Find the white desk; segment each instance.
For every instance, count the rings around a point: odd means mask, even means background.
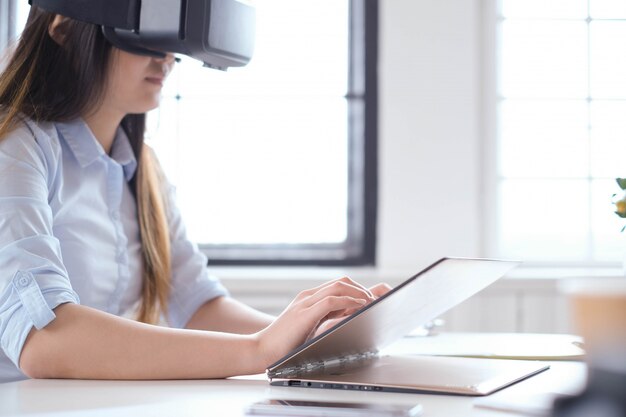
[[[159,416],[175,417],[198,416],[242,416],[244,407],[252,402],[266,398],[276,398],[410,404],[421,403],[424,408],[423,416],[468,417],[499,417],[521,415],[481,408],[474,406],[475,397],[440,395],[387,393],[298,388],[272,387],[265,380],[252,380],[145,381],[90,381],[68,380],[30,380],[4,384],[0,384],[0,416],[26,415],[33,417],[41,415],[77,417],[112,416]],[[491,396],[527,398],[532,402],[535,395],[548,392],[570,392],[584,384],[585,366],[578,362],[554,362],[549,370],[505,389]]]

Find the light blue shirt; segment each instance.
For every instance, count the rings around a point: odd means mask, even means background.
[[[0,346],[0,383],[25,378],[18,367],[21,350],[31,327],[42,329],[56,317],[52,309],[63,303],[78,303],[117,315],[131,317],[136,313],[141,293],[141,245],[138,226],[136,204],[128,183],[134,174],[137,166],[128,138],[119,128],[109,157],[82,119],[67,123],[36,123],[26,120],[0,141]],[[171,190],[167,196],[172,258],[172,285],[167,322],[171,327],[183,327],[198,308],[209,299],[228,294],[223,286],[207,272],[205,256],[189,241]]]

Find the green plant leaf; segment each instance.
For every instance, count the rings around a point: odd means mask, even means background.
[[[616,181],[619,186],[622,190],[626,190],[626,178],[616,178]]]
[[[622,213],[617,211],[615,211],[615,215],[616,213],[619,217],[623,218],[626,218],[626,213]]]

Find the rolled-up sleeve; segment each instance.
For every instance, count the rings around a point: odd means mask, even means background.
[[[0,141],[0,345],[5,355],[17,366],[23,345],[31,328],[41,329],[55,319],[53,309],[62,303],[79,303],[78,297],[72,288],[62,260],[60,245],[53,232],[53,214],[48,201],[51,190],[55,187],[59,156],[53,142],[43,134],[36,138],[33,130],[24,124]]]
[[[221,296],[229,296],[228,292],[218,279],[209,275],[207,267],[207,258],[198,248],[196,244],[188,239],[185,226],[175,202],[175,189],[169,185],[167,198],[171,245],[172,265],[172,289],[169,308],[169,324],[173,327],[184,327],[198,308],[211,299]]]

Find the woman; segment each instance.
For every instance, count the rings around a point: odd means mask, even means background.
[[[116,49],[105,40],[97,26],[68,19],[33,7],[21,38],[0,80],[0,343],[0,382],[28,377],[116,379],[215,378],[260,372],[311,336],[388,290],[383,284],[369,291],[346,277],[300,293],[278,318],[267,316],[229,298],[225,289],[207,275],[205,258],[186,238],[185,230],[152,151],[143,143],[145,112],[158,106],[161,87],[175,62],[171,53],[161,59],[135,55]],[[164,322],[171,327],[153,325]]]

